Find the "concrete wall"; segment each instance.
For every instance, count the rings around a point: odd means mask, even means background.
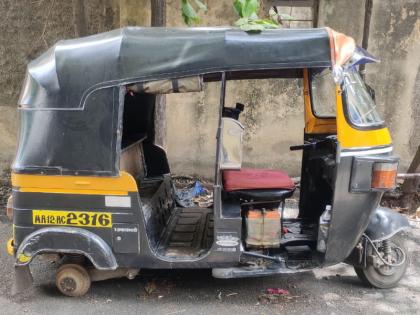
[[[30,1],[1,0],[0,5],[0,12],[1,16],[0,23],[0,174],[2,169],[10,166],[15,152],[19,120],[16,106],[26,68],[26,64],[51,46],[60,39],[75,37],[73,22],[72,0],[52,0]],[[86,2],[85,9],[88,34],[93,34],[115,28],[119,23],[118,11],[112,0],[90,0]]]
[[[245,110],[241,117],[241,122],[245,125],[244,144],[244,166],[253,167],[284,168],[294,175],[299,175],[301,153],[288,151],[291,144],[300,144],[303,140],[303,99],[301,95],[302,88],[298,86],[297,81],[281,80],[265,80],[261,81],[243,80],[234,82],[228,82],[226,96],[226,106],[234,107],[236,102],[245,103]],[[219,92],[213,89],[206,89],[205,95],[212,93],[212,102],[207,102],[202,96],[181,96],[171,95],[167,96],[167,115],[168,119],[167,136],[167,151],[173,173],[193,173],[207,177],[212,176],[214,171],[215,155],[215,142],[219,97]],[[207,14],[201,14],[202,19],[200,25],[207,26],[218,26],[233,25],[237,18],[232,6],[232,0],[214,2],[207,1],[208,9]],[[168,0],[167,26],[184,26],[180,13],[180,0]]]
[[[419,0],[408,0],[404,1],[374,1],[372,20],[370,51],[381,58],[381,63],[368,68],[367,80],[376,88],[378,104],[389,125],[394,141],[396,152],[402,157],[401,164],[404,168],[408,167],[410,161],[420,143],[420,108],[419,104],[420,94],[420,22],[419,18],[420,4]]]
[[[380,59],[380,63],[367,65],[367,81],[376,91],[376,100],[378,107],[390,130],[393,139],[395,152],[401,157],[400,168],[404,171],[408,166],[417,148],[420,144],[420,106],[419,102],[420,94],[420,76],[419,72],[420,56],[420,21],[418,15],[420,11],[420,0],[402,0],[388,1],[374,0],[373,5],[368,50]],[[363,30],[364,8],[364,0],[347,1],[343,0],[321,0],[320,13],[320,25],[327,25],[331,27],[354,37],[359,45],[361,44]]]
[[[379,65],[367,65],[367,81],[376,88],[378,106],[389,125],[393,136],[396,152],[402,157],[401,166],[405,169],[420,142],[419,67],[420,23],[418,17],[420,2],[416,0],[404,0],[388,1],[374,0],[369,50],[383,61]],[[74,37],[71,1],[58,0],[30,1],[2,0],[0,4],[1,19],[0,27],[0,168],[9,165],[14,153],[18,127],[18,117],[15,108],[25,69],[25,64],[59,39]],[[257,88],[252,80],[228,84],[227,105],[234,106],[236,101],[246,104],[243,121],[246,128],[245,139],[245,165],[251,166],[284,168],[294,175],[298,175],[300,168],[299,153],[290,153],[287,146],[302,142],[303,131],[303,102],[296,82],[285,82],[281,80],[269,80]],[[173,173],[194,173],[208,177],[212,175],[215,155],[215,133],[219,86],[215,83],[208,85],[203,93],[184,95],[170,95],[167,99],[167,148]],[[88,33],[93,34],[123,25],[148,24],[149,18],[147,0],[91,0],[86,2]],[[352,36],[360,45],[363,31],[364,0],[321,0],[320,11],[320,25],[326,25]],[[215,1],[206,0],[209,11],[202,16],[201,26],[232,25],[236,19],[231,0]],[[184,26],[180,13],[180,0],[167,0],[167,26]],[[262,12],[270,6],[271,1],[263,1]],[[296,11],[294,15],[302,15]]]

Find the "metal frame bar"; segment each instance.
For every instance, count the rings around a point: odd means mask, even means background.
[[[318,27],[319,17],[319,0],[282,0],[280,1],[274,1],[272,5],[274,6],[293,7],[307,7],[312,9],[312,18],[311,20],[299,19],[292,19],[287,21],[294,22],[312,22],[312,26],[315,28]]]
[[[226,83],[226,73],[222,71],[221,78],[221,83],[220,100],[219,109],[218,126],[216,138],[216,162],[215,179],[215,183],[216,187],[221,185],[220,172],[220,159],[221,141],[222,121],[223,109],[225,106]]]
[[[317,0],[283,0],[279,1],[273,1],[273,6],[283,6],[302,7],[312,7],[314,6],[314,2],[317,2]]]
[[[218,126],[216,138],[216,152],[215,179],[215,183],[213,189],[213,206],[215,221],[215,226],[214,228],[216,231],[219,221],[217,220],[221,218],[221,212],[222,214],[221,208],[222,204],[221,199],[221,190],[222,192],[221,186],[220,161],[221,140],[222,122],[223,109],[225,106],[226,80],[226,73],[222,71],[221,76],[221,83],[220,100],[219,109]]]
[[[365,0],[365,9],[364,24],[363,31],[362,44],[362,48],[366,50],[368,49],[369,36],[370,32],[371,17],[372,13],[373,1],[371,0]],[[365,79],[366,71],[366,65],[362,63],[359,67],[359,71],[363,79]]]

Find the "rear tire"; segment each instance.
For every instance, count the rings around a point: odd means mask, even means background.
[[[65,264],[60,267],[57,271],[56,276],[56,285],[59,291],[63,294],[67,296],[74,297],[78,297],[82,296],[87,293],[89,289],[91,284],[91,280],[89,275],[85,268],[79,265],[75,264]]]
[[[365,284],[371,287],[382,289],[387,289],[395,287],[404,275],[407,269],[409,262],[408,252],[406,247],[402,238],[398,236],[395,236],[390,239],[391,247],[395,248],[395,246],[399,247],[403,251],[405,255],[405,260],[403,264],[399,266],[394,267],[390,267],[386,266],[376,267],[371,263],[368,262],[366,267],[355,266],[354,268],[357,275],[360,280]],[[372,253],[372,248],[368,248],[368,253]],[[380,268],[387,268],[385,270]],[[370,247],[373,246],[369,244]]]

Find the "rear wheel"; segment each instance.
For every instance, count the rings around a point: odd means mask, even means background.
[[[56,285],[61,293],[67,296],[75,297],[82,296],[87,293],[89,289],[91,284],[91,280],[89,275],[85,268],[79,265],[75,264],[65,264],[60,267],[57,271],[56,276]]]
[[[368,256],[366,267],[355,266],[354,268],[357,275],[366,285],[382,289],[392,288],[395,287],[404,275],[409,263],[408,252],[406,247],[402,238],[398,236],[395,236],[380,243],[376,247],[381,257],[378,257],[378,253],[374,249],[372,244],[368,244],[367,254]]]

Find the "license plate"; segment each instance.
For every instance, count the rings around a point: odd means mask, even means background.
[[[72,226],[93,227],[108,228],[112,228],[112,214],[104,212],[69,211],[42,210],[33,210],[32,213],[33,225],[49,225]]]

